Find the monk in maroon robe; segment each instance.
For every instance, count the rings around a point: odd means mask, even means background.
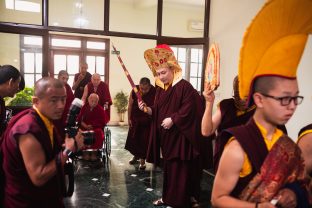
[[[4,189],[4,202],[3,207],[9,208],[22,207],[64,207],[62,200],[65,189],[63,168],[66,161],[71,153],[77,151],[74,138],[65,138],[65,144],[62,145],[58,135],[54,128],[52,120],[60,119],[65,104],[66,94],[65,89],[61,81],[53,78],[44,77],[36,82],[35,87],[33,101],[33,108],[23,111],[11,119],[5,132],[1,146],[3,153],[3,164],[5,184]],[[83,141],[81,134],[77,133],[76,139],[78,148],[83,147]],[[64,145],[65,151],[61,150]]]
[[[104,134],[103,130],[106,124],[106,120],[105,117],[106,115],[104,110],[103,107],[98,104],[99,102],[99,97],[97,94],[93,93],[88,97],[88,103],[83,106],[77,118],[77,119],[80,124],[82,130],[90,130],[94,131],[95,135],[95,143],[88,147],[90,149],[97,150],[101,148],[104,141]],[[91,160],[96,160],[96,151],[93,151],[91,155]]]
[[[64,129],[66,126],[66,122],[70,106],[75,97],[70,86],[69,86],[67,82],[69,78],[69,77],[68,73],[64,70],[60,70],[58,75],[58,79],[62,81],[65,87],[66,91],[66,101],[63,113],[61,119],[54,121],[54,124],[60,134],[62,139],[66,138],[65,137],[65,133]]]
[[[84,91],[84,87],[91,81],[91,75],[88,71],[87,73],[88,65],[87,63],[81,63],[80,66],[80,72],[76,74],[75,73],[73,85],[72,88],[73,91],[74,89],[74,96],[77,98],[81,99]]]
[[[139,106],[141,110],[147,109],[147,113],[152,116],[152,122],[149,145],[147,153],[147,161],[159,165],[161,157],[163,160],[163,167],[164,177],[162,198],[154,202],[154,205],[166,205],[174,207],[198,207],[199,205],[197,201],[199,194],[200,175],[198,175],[200,167],[199,152],[199,142],[201,138],[200,133],[200,125],[201,117],[197,117],[200,104],[197,103],[199,95],[189,82],[182,79],[182,71],[175,58],[171,49],[166,45],[161,45],[146,51],[144,56],[156,79],[156,83],[157,87],[154,105],[147,107],[144,102],[140,102]]]
[[[112,105],[112,101],[110,93],[108,86],[105,82],[101,81],[101,78],[99,74],[96,73],[92,75],[91,82],[90,82],[85,86],[82,98],[82,99],[85,104],[90,94],[95,93],[99,96],[99,105],[103,107],[105,111],[105,123],[107,124],[110,120],[110,106]]]
[[[140,160],[140,164],[139,169],[145,169],[145,161],[148,144],[148,140],[149,136],[151,121],[151,116],[148,115],[140,110],[138,106],[138,100],[136,94],[132,89],[131,94],[129,100],[128,109],[129,129],[127,138],[125,146],[125,149],[129,151],[133,156],[132,160],[129,161],[130,165],[136,163],[139,158]],[[155,96],[155,91],[156,93],[155,87],[150,84],[150,80],[145,77],[140,80],[140,85],[137,86],[137,88],[141,94],[143,100],[148,106],[152,106],[154,102]]]

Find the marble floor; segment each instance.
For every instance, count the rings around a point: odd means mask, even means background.
[[[145,208],[154,207],[151,202],[154,200],[160,198],[162,187],[162,173],[161,169],[154,169],[152,164],[147,163],[147,166],[145,170],[139,170],[138,165],[130,165],[128,162],[132,156],[128,151],[124,150],[124,146],[127,135],[128,128],[126,126],[122,127],[116,126],[110,126],[112,137],[112,150],[110,158],[104,166],[100,161],[96,162],[79,161],[75,167],[75,190],[73,196],[65,199],[65,207],[76,207],[81,208],[90,207],[105,207],[120,208],[124,207],[135,208]],[[201,190],[200,204],[202,208],[210,208],[210,196],[213,177],[205,172],[204,171],[201,186],[202,192]]]

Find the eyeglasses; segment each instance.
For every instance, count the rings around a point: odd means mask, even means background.
[[[303,96],[292,96],[294,97],[290,96],[278,97],[265,94],[261,93],[263,96],[274,99],[278,101],[280,101],[280,102],[282,106],[286,106],[290,104],[292,100],[293,102],[294,100],[294,104],[297,105],[301,104],[304,98]]]

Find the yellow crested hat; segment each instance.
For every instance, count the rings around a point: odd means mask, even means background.
[[[239,87],[240,97],[243,99],[248,98],[250,104],[253,91],[253,84],[256,78],[262,76],[278,76],[290,78],[296,78],[297,68],[304,50],[308,36],[308,34],[312,34],[312,0],[268,0],[266,3],[250,24],[245,33],[240,53],[239,68]]]
[[[169,46],[165,44],[161,44],[163,45],[159,45],[154,48],[149,49],[144,52],[144,57],[155,78],[155,81],[156,85],[164,89],[164,84],[158,79],[156,71],[157,69],[169,67],[170,68],[174,71],[174,77],[172,85],[173,85],[179,81],[182,77],[182,70],[178,63],[178,62],[175,57],[173,52]]]

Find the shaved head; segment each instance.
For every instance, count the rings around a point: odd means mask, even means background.
[[[270,91],[271,90],[275,89],[277,83],[282,80],[288,79],[289,78],[274,76],[264,76],[256,79],[254,85],[254,92],[265,93],[263,94],[268,94]]]
[[[63,88],[64,86],[64,85],[60,80],[50,77],[45,77],[39,80],[35,83],[34,92],[34,96],[39,97],[37,98],[42,98],[46,95],[48,88]]]

